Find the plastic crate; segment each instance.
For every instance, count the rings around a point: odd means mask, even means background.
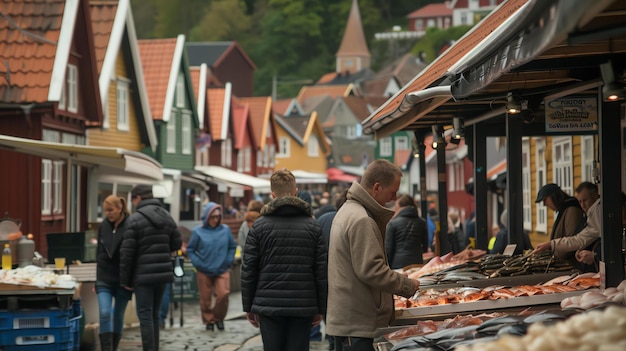
[[[35,310],[31,311],[25,310],[10,312],[0,311],[0,331],[21,329],[52,328],[60,328],[69,327],[72,322],[72,318],[77,316],[76,315],[73,309],[53,309],[49,310]]]
[[[23,351],[38,350],[56,351],[59,350],[72,350],[73,344],[71,326],[58,328],[36,328],[9,330],[0,332],[0,349],[4,351],[11,350]],[[76,322],[79,320],[76,317]]]

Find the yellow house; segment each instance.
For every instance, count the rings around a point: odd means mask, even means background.
[[[574,196],[575,189],[581,182],[586,181],[594,182],[594,169],[598,147],[597,146],[597,135],[531,137],[525,137],[522,142],[522,164],[523,198],[524,229],[530,232],[531,241],[534,247],[538,243],[549,240],[551,230],[555,217],[555,213],[539,203],[534,203],[538,190],[547,183],[554,183],[558,185],[568,194]]]
[[[279,169],[286,168],[293,172],[299,185],[304,182],[304,178],[308,179],[306,182],[317,184],[326,183],[326,179],[327,157],[330,153],[330,146],[325,136],[316,112],[314,112],[310,115],[306,116],[292,116],[282,117],[275,113],[276,131],[278,142],[278,151],[276,155],[275,170]],[[298,177],[300,173],[303,177]]]
[[[99,84],[104,113],[104,118],[101,128],[90,128],[87,133],[88,144],[92,146],[99,146],[121,148],[134,151],[142,151],[153,156],[157,143],[157,138],[149,107],[146,89],[142,71],[133,19],[129,0],[121,0],[117,2],[91,2],[90,6],[99,79]]]

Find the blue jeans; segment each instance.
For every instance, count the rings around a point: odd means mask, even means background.
[[[160,284],[144,285],[137,285],[134,290],[136,302],[136,308],[140,326],[143,351],[159,351],[159,314],[162,296],[165,289],[165,284],[161,283]]]
[[[99,308],[99,321],[100,329],[99,334],[108,333],[112,332],[118,334],[122,334],[125,312],[128,302],[132,296],[132,292],[127,290],[120,286],[115,287],[107,286],[97,286],[96,289]]]
[[[159,320],[160,324],[165,325],[169,310],[170,297],[171,293],[171,283],[166,283],[165,288],[161,302],[159,315],[160,319]]]

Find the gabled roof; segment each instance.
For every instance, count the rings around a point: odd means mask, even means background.
[[[231,97],[231,106],[233,123],[234,135],[234,145],[233,145],[235,149],[242,149],[244,146],[244,141],[246,137],[250,137],[253,135],[250,135],[252,131],[250,126],[249,115],[249,107],[247,103],[243,103],[235,97]]]
[[[286,115],[290,108],[293,102],[293,101],[297,101],[293,98],[288,98],[286,99],[278,99],[273,101],[272,108],[273,112],[276,113],[283,115]]]
[[[390,74],[397,79],[400,85],[402,86],[408,83],[428,65],[417,58],[417,57],[409,53],[407,53],[394,62],[392,65],[386,67],[375,76],[381,75]]]
[[[229,41],[227,42],[190,42],[186,44],[186,49],[190,66],[198,66],[203,63],[205,63],[210,67],[217,67],[224,61],[230,52],[234,51],[238,51],[239,53],[250,66],[253,70],[257,69],[254,63],[237,42],[233,41]]]
[[[60,99],[70,52],[74,39],[86,39],[85,47],[93,51],[93,37],[89,16],[88,2],[84,0],[69,1],[63,0],[36,1],[14,0],[16,1],[2,1],[1,12],[3,19],[0,23],[0,69],[2,77],[0,81],[0,101],[6,103],[43,103],[51,101],[56,102]],[[89,109],[95,109],[84,115],[92,121],[102,121],[102,111],[98,96],[86,96]],[[95,56],[92,52],[86,52],[82,59],[88,62],[87,69],[81,70],[83,76],[93,74],[92,81],[97,82],[97,70]],[[96,90],[84,88],[82,93],[86,94]],[[79,32],[87,35],[74,35]]]
[[[318,141],[320,146],[327,155],[330,151],[330,147],[317,117],[317,113],[313,112],[311,115],[305,116],[298,116],[282,117],[275,115],[275,119],[278,124],[286,130],[288,134],[302,146],[306,144],[311,136],[315,133],[318,137]]]
[[[452,16],[453,10],[447,3],[432,3],[434,4],[429,4],[407,15],[407,18],[411,19],[418,18],[426,18],[435,17]]]
[[[353,0],[352,3],[351,8],[345,30],[339,49],[336,54],[337,57],[348,56],[361,56],[370,57],[370,53],[366,42],[357,0]]]
[[[250,118],[253,134],[253,139],[257,148],[262,150],[265,146],[267,132],[267,128],[273,128],[273,124],[271,123],[272,113],[272,100],[270,96],[265,97],[261,96],[262,97],[248,97],[238,99],[243,103],[249,104]],[[273,138],[277,137],[274,129],[271,134]]]
[[[336,100],[327,95],[314,97],[308,99],[304,102],[303,107],[304,114],[309,114],[314,111],[318,113],[318,118],[321,123],[325,123],[328,119],[335,101]]]
[[[352,92],[353,84],[348,84],[346,85],[320,85],[306,86],[302,87],[298,94],[297,99],[298,103],[302,105],[304,101],[312,97],[319,96],[327,95],[334,98],[351,95],[349,94]]]
[[[228,130],[230,119],[230,110],[231,106],[232,88],[230,83],[226,83],[225,87],[222,88],[218,87],[213,87],[207,88],[207,96],[209,131],[213,140],[225,140],[228,136]]]
[[[344,72],[338,72],[328,73],[323,76],[316,83],[316,85],[345,85],[351,83],[356,84],[361,81],[369,79],[375,75],[374,71],[369,68],[364,68],[356,72],[351,73],[350,71]]]
[[[151,108],[152,116],[154,120],[161,120],[168,121],[174,96],[173,97],[176,84],[176,77],[171,74],[178,74],[181,59],[175,60],[176,55],[180,58],[182,51],[182,42],[184,42],[184,35],[177,38],[157,39],[147,39],[139,40],[139,46]]]
[[[211,72],[205,63],[198,66],[189,67],[190,73],[191,83],[193,87],[194,95],[197,99],[198,119],[198,124],[200,129],[203,131],[204,127],[207,99],[207,87],[219,87],[223,85],[220,82]]]
[[[147,96],[147,89],[145,83],[132,12],[129,0],[114,1],[91,1],[90,6],[99,76],[99,86],[102,104],[108,104],[108,92],[111,79],[115,75],[116,63],[121,49],[130,55],[123,55],[130,58],[129,74],[133,76],[132,87],[138,97],[137,112],[139,118],[143,118],[144,123],[140,123],[141,135],[146,135],[148,140],[143,140],[154,152],[158,142]],[[128,43],[127,47],[120,47],[124,43]]]
[[[350,96],[346,97],[340,98],[345,104],[352,112],[357,119],[361,122],[369,116],[370,112],[367,102],[361,97]]]

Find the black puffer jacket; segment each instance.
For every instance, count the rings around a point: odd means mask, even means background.
[[[393,269],[398,269],[413,264],[418,264],[423,263],[422,253],[428,249],[428,233],[426,223],[423,219],[419,217],[415,207],[409,206],[400,210],[396,217],[392,218],[387,225],[385,241],[385,248],[389,265]]]
[[[296,197],[290,196],[277,198],[265,206],[261,211],[261,216],[254,223],[248,234],[242,270],[242,298],[244,311],[257,313],[270,316],[307,317],[317,314],[325,314],[327,297],[327,259],[325,246],[320,227],[312,217],[310,204]]]
[[[160,201],[156,199],[141,200],[137,207],[137,211],[130,216],[127,221],[127,228],[124,233],[121,247],[120,284],[124,286],[151,285],[172,282],[173,278],[172,266],[170,258],[171,252],[178,250],[182,244],[181,235],[175,222],[170,215],[161,205]]]
[[[127,227],[128,218],[126,215],[114,231],[114,224],[106,219],[100,225],[98,229],[98,239],[96,260],[97,266],[96,286],[116,287],[120,287],[120,248],[122,241],[122,237]]]

